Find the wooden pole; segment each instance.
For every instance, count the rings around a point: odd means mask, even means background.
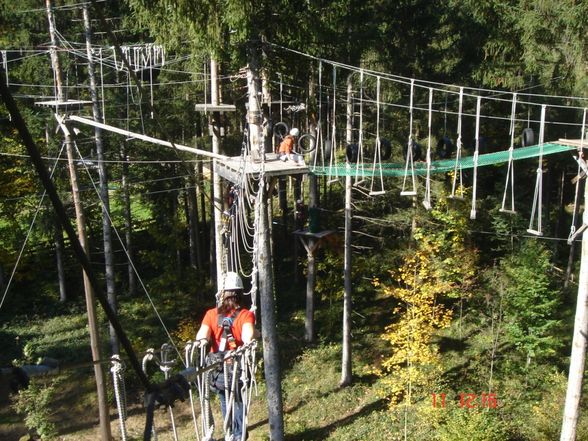
[[[100,351],[100,341],[96,317],[94,293],[87,273],[84,271],[83,277],[87,310],[90,341],[97,391],[101,439],[107,441],[112,440],[110,425],[105,378],[100,361],[102,359]],[[68,130],[64,131],[66,148],[76,219],[78,238],[84,252],[88,255],[88,243],[86,233],[85,217],[82,209],[76,170],[74,162],[74,146]],[[64,96],[62,82],[62,73],[56,50],[57,44],[52,6],[52,0],[46,0],[46,7],[51,43],[51,50],[50,50],[52,65],[55,75],[58,101],[64,101]]]
[[[352,379],[351,338],[351,322],[352,294],[351,271],[351,222],[352,218],[351,207],[351,201],[352,179],[350,171],[350,164],[347,160],[346,165],[345,196],[345,223],[344,246],[344,293],[343,316],[343,330],[342,353],[342,368],[340,385],[345,386],[350,384]]]
[[[578,292],[572,346],[567,389],[564,411],[560,441],[574,441],[576,438],[576,429],[578,420],[586,353],[586,349],[588,333],[588,236],[585,232],[582,237],[581,260],[581,264],[578,285]],[[585,185],[584,192],[584,204],[585,208],[583,216],[583,223],[588,225],[588,210],[586,210],[588,199],[588,185]]]
[[[57,217],[61,226],[69,239],[70,246],[85,272],[90,283],[108,319],[114,326],[122,346],[126,352],[131,366],[139,380],[148,392],[153,391],[153,387],[143,371],[130,342],[120,324],[117,317],[111,309],[98,281],[95,276],[89,259],[79,240],[77,235],[69,221],[68,216],[55,187],[48,173],[46,164],[43,160],[30,133],[6,84],[3,70],[0,66],[0,94],[11,117],[13,125],[20,135],[40,179],[54,208]]]
[[[110,208],[108,186],[107,168],[104,159],[104,145],[102,137],[102,130],[95,126],[95,140],[98,163],[99,176],[100,198],[102,202],[102,222],[104,253],[105,275],[107,297],[110,305],[114,312],[117,313],[117,301],[115,281],[114,256],[112,242],[112,227],[110,221]],[[93,116],[94,120],[103,122],[103,117],[99,107],[91,40],[92,34],[90,22],[89,7],[89,3],[84,3],[82,8],[86,43],[86,50],[88,61],[88,73]],[[114,328],[110,324],[110,338],[111,350],[113,354],[119,354],[119,343]]]
[[[222,222],[221,218],[222,210],[222,196],[221,179],[219,175],[213,171],[213,209],[215,248],[216,274],[218,288],[222,285],[223,270],[222,233]],[[211,88],[211,104],[215,106],[219,105],[218,63],[215,57],[211,56],[210,64]],[[210,121],[212,128],[212,152],[218,155],[220,152],[220,135],[219,116],[218,112],[213,112]]]
[[[257,232],[259,252],[258,257],[258,282],[260,301],[264,365],[264,374],[267,387],[268,417],[271,441],[284,441],[284,429],[280,366],[277,333],[277,328],[271,256],[270,219],[268,212],[268,201],[271,196],[268,192],[266,180],[262,178],[259,182],[260,202],[255,214],[259,219]],[[252,158],[264,161],[263,146],[263,134],[261,130],[261,124],[260,109],[258,104],[259,88],[258,60],[255,48],[250,48],[248,55],[249,61],[247,77],[249,98],[248,120],[252,154]]]

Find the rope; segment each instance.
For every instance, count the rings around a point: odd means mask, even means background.
[[[514,92],[511,111],[511,119],[510,132],[511,138],[509,150],[509,159],[504,192],[500,211],[513,214],[516,213],[514,202],[514,169],[513,160],[514,142],[516,127],[515,117],[516,117],[517,94]],[[511,196],[511,203],[509,209],[506,208],[506,199],[510,182]]]
[[[127,417],[127,406],[125,385],[123,375],[124,369],[124,365],[121,361],[119,355],[115,354],[111,358],[112,365],[110,370],[112,374],[115,397],[119,418],[119,422],[122,441],[126,441],[127,439],[126,421]]]
[[[318,149],[313,153],[314,157],[312,163],[313,161],[313,167],[317,165],[318,152],[320,152],[322,161],[322,166],[324,166],[325,161],[324,142],[324,138],[322,132],[322,63],[323,62],[319,61],[318,68],[318,118],[316,130],[316,140]]]
[[[416,189],[416,180],[414,171],[413,152],[413,113],[414,91],[414,80],[411,80],[410,87],[410,94],[409,117],[409,133],[408,144],[405,169],[404,178],[402,186],[401,195],[411,196],[415,196],[417,194]],[[408,173],[409,164],[411,170],[412,190],[406,190],[406,184]]]
[[[474,166],[473,169],[472,201],[472,207],[470,213],[470,219],[476,219],[476,208],[477,186],[477,172],[479,155],[480,141],[480,122],[481,102],[481,98],[479,95],[477,98],[476,109],[475,132],[475,151],[473,157]]]
[[[463,87],[460,87],[459,96],[458,112],[458,116],[456,148],[456,157],[454,170],[452,187],[451,198],[464,198],[463,176],[463,172],[461,166],[462,144],[462,123],[463,101]],[[459,175],[459,185],[458,189],[460,196],[456,196],[456,186],[458,177]]]
[[[131,266],[153,309],[169,340],[179,356],[181,357],[181,354],[176,346],[172,337],[156,307],[131,257],[120,234],[114,223],[108,210],[102,210],[107,216],[112,227]],[[100,193],[86,163],[83,159],[76,142],[74,141],[74,147],[80,159],[96,193],[100,202],[102,208],[104,208],[104,202],[101,197]]]
[[[433,95],[433,89],[429,87],[429,103],[428,126],[428,141],[426,157],[427,174],[426,175],[426,185],[425,194],[423,202],[424,207],[428,210],[432,209],[431,208],[431,203],[430,199],[431,195],[430,176],[431,172],[431,151],[432,129],[432,117]]]
[[[539,134],[539,147],[540,149],[536,179],[535,191],[529,226],[527,232],[534,235],[541,236],[542,234],[542,195],[543,155],[544,134],[546,110],[546,105],[542,105],[541,110],[541,120]],[[536,214],[536,228],[534,225],[534,220]]]
[[[375,177],[371,180],[371,183],[369,195],[372,196],[377,195],[381,195],[385,193],[384,186],[381,162],[381,156],[380,123],[380,77],[377,77],[376,88],[377,111],[376,114],[376,143],[375,147],[373,164],[372,168],[375,176],[376,165],[377,163],[379,167],[380,186],[380,190],[374,190],[374,185]]]
[[[360,167],[361,169],[361,177],[364,173],[363,150],[363,140],[364,136],[363,129],[363,111],[364,89],[364,72],[362,68],[360,71],[360,99],[359,103],[360,107],[359,114],[359,122],[358,145],[358,154],[356,164],[356,175],[354,185],[357,186],[362,183],[363,183],[363,179],[359,180],[360,174]]]
[[[332,174],[331,172],[333,169],[338,170],[337,166],[336,151],[336,89],[336,83],[337,73],[336,68],[337,67],[333,66],[333,99],[332,118],[331,123],[332,127],[331,140],[330,146],[326,147],[330,149],[330,153],[329,168],[330,172],[328,180],[328,184],[338,181],[338,172],[335,179],[332,178]]]
[[[161,358],[158,363],[160,370],[164,373],[164,377],[166,380],[169,379],[169,374],[172,368],[175,363],[175,360],[169,358],[172,347],[168,343],[164,343],[161,347]],[[168,410],[171,422],[173,432],[174,440],[178,441],[178,436],[173,409],[172,405],[168,406]]]
[[[576,236],[576,224],[577,206],[579,203],[579,191],[580,181],[582,177],[586,178],[586,175],[582,176],[582,169],[581,165],[583,160],[583,152],[585,136],[586,136],[585,131],[587,112],[588,109],[585,108],[583,112],[582,127],[580,137],[580,145],[578,149],[578,158],[577,156],[578,167],[575,190],[574,204],[572,221],[570,229],[570,233],[568,237],[568,244],[571,245]]]
[[[44,199],[46,195],[46,190],[44,190],[37,205],[34,215],[20,250],[3,294],[2,298],[0,302],[0,310],[1,310],[6,298],[15,274],[27,244],[33,228],[37,217],[43,203]],[[56,158],[50,173],[50,178],[52,178],[64,148],[66,142],[63,142],[57,158]]]

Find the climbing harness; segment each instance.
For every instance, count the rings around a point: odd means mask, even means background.
[[[516,127],[516,116],[517,94],[513,93],[512,107],[511,110],[510,133],[511,138],[510,142],[508,166],[507,171],[505,185],[501,207],[499,211],[506,213],[515,214],[514,193],[514,166],[513,162],[514,142]],[[506,200],[509,187],[510,183],[510,207],[506,209]]]
[[[542,186],[543,164],[543,153],[544,135],[546,112],[546,105],[541,105],[541,114],[539,136],[539,144],[540,152],[538,160],[538,166],[536,172],[536,180],[535,191],[531,215],[529,225],[527,232],[534,235],[539,236],[543,235],[542,228]]]
[[[477,186],[477,172],[479,156],[480,142],[480,123],[481,101],[481,96],[478,96],[476,106],[475,133],[475,149],[473,157],[474,164],[473,171],[472,199],[472,207],[470,213],[470,219],[476,219],[476,208]]]
[[[464,195],[463,178],[463,173],[461,161],[462,151],[462,124],[463,102],[463,92],[464,88],[460,86],[459,93],[458,116],[457,130],[456,151],[455,167],[454,165],[452,188],[450,198],[456,198],[463,199]],[[458,181],[459,179],[459,184],[457,187]]]
[[[413,156],[413,117],[414,83],[414,79],[411,79],[410,84],[409,124],[409,134],[405,170],[402,188],[400,195],[405,196],[414,196],[417,194],[416,189],[416,181],[414,169]],[[408,175],[408,170],[410,166],[412,187],[409,191],[406,188],[406,183]]]
[[[380,134],[380,78],[378,75],[376,82],[376,100],[377,104],[376,117],[376,139],[373,163],[372,170],[373,176],[371,183],[369,195],[372,196],[385,194],[381,161]],[[376,179],[376,173],[379,173],[379,178],[380,184],[379,189],[374,189],[374,183]],[[375,171],[377,167],[378,172]]]

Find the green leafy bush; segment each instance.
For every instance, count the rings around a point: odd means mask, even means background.
[[[32,381],[27,389],[22,390],[15,396],[13,404],[13,409],[19,414],[23,416],[25,425],[29,430],[34,431],[44,440],[52,439],[57,436],[56,426],[51,420],[52,411],[50,405],[57,391],[58,380],[54,380],[47,384],[40,381]]]

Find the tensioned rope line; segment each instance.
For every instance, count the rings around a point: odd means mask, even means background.
[[[108,217],[108,219],[124,251],[131,266],[153,309],[165,332],[168,338],[175,350],[181,359],[181,354],[174,341],[150,295],[132,259],[127,250],[124,242],[119,233],[117,228],[116,228],[108,210],[104,210],[104,212]],[[101,205],[105,204],[101,197],[100,192],[87,166],[83,160],[82,163],[94,189],[98,196]],[[74,141],[74,146],[77,153],[81,158],[82,156],[75,142]]]
[[[1,300],[0,301],[0,310],[1,310],[6,298],[8,292],[24,251],[33,228],[37,217],[43,204],[43,202],[47,192],[48,191],[44,190],[40,198],[39,202],[37,206],[30,225],[18,255],[12,271]],[[57,158],[56,159],[51,170],[49,177],[52,178],[55,171],[57,167],[58,161],[62,153],[65,146],[63,142]]]
[[[512,160],[520,160],[538,157],[541,155],[541,148],[543,156],[555,154],[578,149],[576,147],[560,144],[554,142],[543,144],[542,147],[538,145],[515,149],[512,153]],[[477,155],[477,167],[504,163],[509,161],[509,150]],[[404,164],[396,163],[382,163],[382,171],[384,176],[393,177],[403,177],[411,174],[410,170],[405,170]],[[430,169],[431,173],[443,173],[453,171],[456,163],[455,159],[443,160],[432,161]],[[358,176],[374,176],[375,171],[368,169],[358,172],[354,170],[346,171],[345,166],[338,166],[337,172],[341,177],[349,174],[353,176],[359,172]],[[461,158],[459,162],[460,169],[469,169],[474,167],[474,156]],[[414,162],[414,174],[422,176],[427,174],[427,166],[425,162]],[[312,173],[321,176],[329,176],[329,167],[314,166],[309,166]],[[379,173],[378,169],[375,173]]]
[[[359,72],[359,68],[355,66],[318,57],[312,55],[270,42],[266,42],[268,45],[315,60],[319,60],[328,64]],[[538,94],[524,93],[517,91],[519,95],[523,95],[540,98],[545,98],[567,100],[571,99],[581,101],[587,101],[587,97]],[[395,80],[399,82],[404,81],[406,85],[411,83],[411,78],[393,74],[366,69],[364,67],[364,71],[373,75]],[[459,89],[460,86],[438,82],[417,79],[414,80],[419,82],[418,87],[426,88],[430,85],[440,86],[438,87]],[[492,93],[494,94],[499,93],[508,95],[512,95],[512,91],[488,89],[476,87],[462,86],[466,89],[478,92]],[[510,102],[510,99],[500,99],[495,97],[485,96],[484,99],[492,99]],[[536,103],[524,103],[531,105],[539,106],[542,104]],[[576,107],[562,106],[566,108],[574,108]],[[443,91],[451,93],[444,88]],[[583,106],[576,109],[582,110]],[[555,105],[550,105],[550,107],[555,107]]]

